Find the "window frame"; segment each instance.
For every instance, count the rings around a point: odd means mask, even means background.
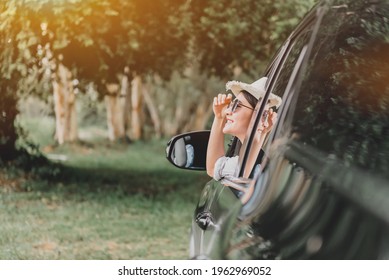
[[[279,53],[270,65],[265,72],[264,76],[268,77],[265,96],[261,102],[257,104],[244,141],[241,148],[243,149],[243,157],[239,159],[239,171],[238,176],[239,178],[243,177],[249,155],[252,149],[254,139],[257,127],[265,108],[266,104],[271,92],[275,85],[287,59],[297,40],[308,28],[312,28],[312,33],[308,42],[306,51],[302,58],[297,61],[291,74],[288,79],[288,83],[284,93],[283,99],[285,99],[281,105],[280,109],[281,115],[285,109],[286,100],[290,98],[291,94],[296,87],[293,84],[298,77],[309,55],[311,49],[323,16],[325,14],[325,10],[323,6],[319,6],[313,8],[307,16],[305,20],[300,24],[288,38],[282,46]],[[275,131],[279,131],[280,123],[278,120],[273,131],[270,135],[269,139],[274,139]],[[265,142],[264,147],[267,146]]]

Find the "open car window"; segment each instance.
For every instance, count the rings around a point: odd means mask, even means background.
[[[252,193],[251,189],[253,180],[261,170],[261,166],[266,157],[265,147],[278,121],[279,110],[283,108],[284,103],[284,99],[288,93],[288,85],[291,79],[294,79],[302,63],[312,36],[314,32],[315,22],[315,16],[312,16],[312,20],[307,23],[300,31],[293,36],[282,46],[271,67],[267,70],[268,80],[266,86],[269,98],[258,103],[256,107],[250,123],[245,141],[242,145],[236,144],[236,148],[230,151],[230,155],[237,154],[238,149],[243,149],[245,157],[239,158],[240,171],[237,177],[222,181],[223,184],[232,188],[235,193],[241,198],[242,202],[246,202]],[[273,103],[273,94],[282,99],[280,104]]]
[[[231,187],[241,200],[245,207],[250,202],[251,198],[256,196],[255,182],[259,180],[268,158],[267,151],[275,136],[275,132],[279,132],[278,127],[280,120],[285,121],[285,114],[281,114],[290,105],[290,101],[297,83],[296,81],[300,71],[304,68],[320,24],[321,19],[325,11],[319,8],[308,16],[300,25],[280,49],[275,61],[270,64],[273,65],[266,70],[267,79],[265,99],[257,104],[249,126],[245,140],[241,148],[245,156],[239,157],[239,174],[235,177],[221,183],[227,186]],[[271,98],[273,94],[279,97],[282,101],[280,106],[271,106]]]
[[[268,69],[268,81],[267,90],[269,92],[269,97],[264,104],[257,104],[257,114],[253,116],[249,129],[246,143],[247,149],[245,160],[242,164],[242,169],[239,176],[250,179],[254,178],[255,174],[260,171],[262,163],[266,156],[266,145],[270,136],[275,129],[280,116],[280,110],[285,107],[290,89],[290,84],[294,81],[299,70],[302,64],[308,48],[315,26],[316,22],[312,16],[312,20],[307,23],[301,30],[291,37],[281,49],[280,57],[277,57],[278,63],[273,64],[273,68]],[[274,96],[281,98],[281,103],[277,103]]]

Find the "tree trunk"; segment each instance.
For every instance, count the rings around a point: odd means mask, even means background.
[[[195,117],[191,123],[191,129],[194,130],[201,130],[205,129],[206,126],[208,121],[212,114],[212,104],[210,107],[209,101],[207,95],[204,99],[204,97],[200,99],[198,104],[197,104],[194,116],[196,116]]]
[[[73,86],[72,81],[72,76],[70,71],[63,65],[59,64],[56,72],[55,73],[53,81],[52,80],[53,87],[54,107],[56,119],[56,128],[55,137],[58,143],[61,145],[66,142],[74,141],[78,138],[77,133],[77,119],[75,103],[75,95]]]
[[[129,82],[127,74],[128,70],[127,70],[123,76],[121,78],[121,86],[120,91],[121,96],[123,99],[123,113],[122,111],[123,117],[122,115],[124,126],[124,132],[126,138],[130,139],[130,137],[129,130],[131,126],[131,118],[130,114],[131,110],[131,96],[129,92]]]
[[[0,95],[1,99],[0,106],[0,166],[3,162],[11,160],[17,157],[18,153],[16,146],[16,142],[18,138],[17,132],[15,126],[15,120],[18,113],[17,104],[17,98],[15,93],[17,90],[17,86],[16,81],[18,81],[18,78],[14,78],[9,80],[3,78],[0,82]]]
[[[135,76],[131,83],[131,125],[129,133],[131,139],[137,140],[141,139],[142,135],[142,105],[143,101],[142,94],[142,82],[141,77],[137,75],[138,76]]]
[[[161,137],[161,132],[162,134],[161,127],[161,121],[158,112],[158,110],[155,104],[153,99],[150,94],[147,88],[148,87],[143,87],[143,94],[145,102],[146,105],[150,114],[151,119],[153,124],[156,137],[159,138]]]
[[[122,98],[119,90],[120,88],[119,84],[110,83],[106,85],[108,93],[105,97],[105,101],[107,110],[107,118],[108,134],[108,138],[112,141],[122,138],[124,138],[125,134],[125,127],[124,114],[125,102],[124,98]]]

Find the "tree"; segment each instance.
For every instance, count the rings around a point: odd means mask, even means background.
[[[181,15],[179,23],[180,31],[189,35],[187,54],[186,52],[187,66],[186,71],[180,74],[175,73],[174,82],[160,85],[168,88],[175,97],[174,107],[170,105],[167,100],[154,95],[164,112],[162,126],[166,136],[189,130],[204,129],[212,113],[211,102],[214,95],[225,90],[224,84],[227,80],[238,79],[248,82],[258,79],[269,61],[270,57],[312,5],[314,0],[306,1],[299,0],[285,1],[221,0],[217,1],[195,0],[197,1],[187,1],[181,8]]]
[[[3,77],[1,88],[4,100],[11,105],[1,111],[11,110],[3,119],[3,123],[12,124],[17,113],[16,104],[20,94],[35,94],[47,99],[47,94],[54,94],[57,100],[68,100],[67,105],[57,106],[57,125],[74,132],[57,131],[57,137],[63,136],[60,142],[75,139],[76,129],[74,108],[76,90],[82,91],[83,85],[93,82],[101,95],[100,100],[105,99],[111,113],[107,118],[112,138],[122,137],[123,132],[135,139],[142,138],[146,123],[152,123],[156,134],[165,135],[194,128],[199,129],[206,124],[210,114],[210,97],[223,88],[224,80],[238,77],[250,81],[256,78],[274,51],[297,20],[307,9],[307,1],[298,0],[273,2],[269,0],[259,2],[252,0],[213,1],[163,0],[148,1],[140,0],[37,0],[23,1],[10,0],[1,2],[1,73]],[[17,135],[16,130],[9,131],[2,125],[3,134],[8,140],[3,140],[13,146]],[[156,76],[163,81],[159,85],[170,87],[168,91],[153,90]],[[184,83],[179,86],[174,84],[180,79]],[[58,121],[65,114],[65,121]],[[148,114],[143,113],[146,106]],[[237,76],[232,73],[244,73]],[[173,76],[176,82],[169,80]],[[61,108],[67,112],[61,114]],[[176,118],[180,119],[172,125]]]
[[[47,2],[44,8],[48,32],[54,59],[62,58],[61,62],[67,69],[74,69],[78,79],[92,81],[97,85],[98,90],[104,98],[108,107],[107,112],[108,125],[110,133],[110,139],[114,140],[118,137],[123,137],[124,126],[129,123],[128,118],[122,110],[131,107],[131,136],[136,139],[141,138],[142,122],[143,92],[141,80],[144,75],[151,73],[157,73],[162,77],[169,77],[171,72],[183,61],[183,54],[186,50],[185,44],[187,35],[176,28],[177,12],[184,1],[158,1],[148,2],[138,0],[128,1],[121,0],[107,1],[86,0],[78,2],[72,5],[64,2]],[[120,88],[126,77],[133,83],[131,95],[127,94],[128,90]],[[148,99],[149,112],[156,112],[152,102]]]
[[[193,47],[202,71],[225,78],[231,77],[236,66],[241,68],[243,72],[249,73],[256,72],[256,79],[259,70],[263,69],[270,57],[285,39],[298,22],[312,5],[315,0],[305,1],[300,0],[286,1],[276,1],[266,0],[262,1],[242,0],[226,0],[214,1],[200,0],[198,1],[191,1],[187,8],[187,12],[191,20],[191,26],[193,37]]]
[[[26,11],[21,8],[20,1],[10,1],[6,2],[2,1],[0,4],[0,72],[1,77],[0,82],[0,95],[1,99],[0,106],[0,159],[3,161],[8,161],[17,157],[20,151],[16,146],[16,142],[18,138],[18,131],[15,125],[15,120],[18,113],[17,105],[18,97],[25,89],[24,85],[27,84],[27,77],[35,70],[31,67],[36,61],[32,50],[36,48],[38,41],[31,30],[36,21],[36,17],[26,18]]]

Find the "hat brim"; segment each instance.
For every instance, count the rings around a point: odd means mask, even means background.
[[[227,82],[226,87],[227,90],[231,90],[232,93],[236,96],[243,90],[247,91],[249,93],[259,100],[259,99],[264,97],[265,93],[266,93],[264,89],[266,80],[263,80],[263,87],[262,84],[263,90],[258,87],[258,82],[255,87],[253,85],[238,81],[231,81]],[[270,93],[269,100],[270,107],[276,106],[277,108],[281,105],[282,99],[278,96],[272,93]]]

